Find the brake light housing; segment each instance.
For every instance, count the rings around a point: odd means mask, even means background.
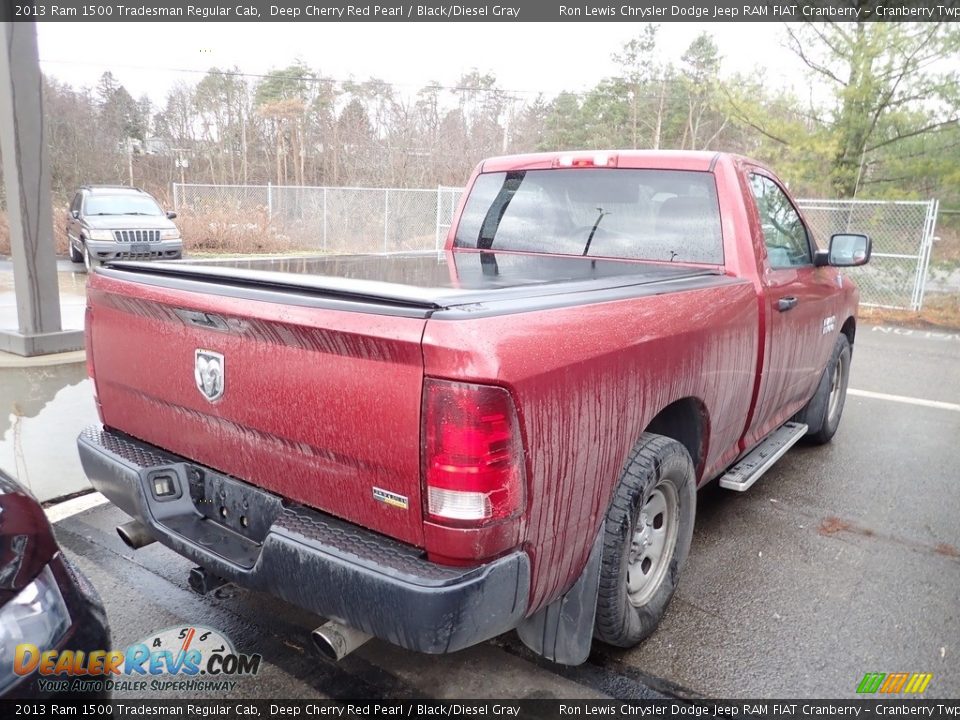
[[[600,152],[587,155],[562,155],[556,158],[553,162],[553,168],[581,168],[604,167],[617,167],[618,163],[618,156],[615,154]]]
[[[425,519],[429,522],[456,528],[479,528],[502,522],[521,515],[525,502],[525,464],[523,444],[515,405],[509,392],[502,387],[427,378],[424,383],[422,406],[421,459]]]

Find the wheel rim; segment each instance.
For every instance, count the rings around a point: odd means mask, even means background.
[[[841,353],[833,369],[831,380],[831,387],[828,408],[828,422],[833,423],[839,414],[845,392],[846,381],[848,370],[849,357],[847,353]]]
[[[644,501],[635,524],[629,548],[627,575],[627,591],[629,600],[636,608],[646,604],[661,585],[673,556],[678,534],[678,496],[674,485],[667,480],[662,480]]]

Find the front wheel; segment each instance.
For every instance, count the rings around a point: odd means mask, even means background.
[[[69,255],[71,262],[75,263],[79,263],[83,262],[83,254],[75,248],[72,241],[68,240]]]
[[[99,260],[91,254],[85,242],[83,245],[83,252],[82,254],[84,265],[88,273],[92,272],[94,267],[100,265]]]
[[[681,570],[689,553],[695,518],[696,491],[694,467],[687,449],[675,440],[646,432],[633,450],[616,490],[605,520],[600,580],[594,634],[600,640],[619,647],[632,647],[650,635],[657,627],[675,591]]]
[[[846,398],[852,352],[848,338],[841,332],[836,342],[833,352],[814,395],[802,411],[796,415],[796,419],[807,424],[809,428],[804,440],[812,444],[825,444],[831,441],[839,426]]]

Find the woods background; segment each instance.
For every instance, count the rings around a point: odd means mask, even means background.
[[[586,92],[564,92],[552,97],[506,89],[491,75],[472,70],[451,87],[429,82],[416,92],[372,78],[362,81],[331,78],[299,61],[260,76],[236,68],[215,68],[174,85],[159,108],[148,97],[134,98],[108,71],[93,88],[75,88],[48,77],[44,89],[55,213],[59,213],[80,184],[133,182],[169,205],[171,182],[429,188],[441,185],[461,186],[481,157],[504,153],[581,148],[662,148],[722,150],[750,155],[775,167],[797,197],[941,199],[941,234],[954,238],[960,200],[960,28],[955,23],[864,23],[781,25],[785,50],[798,56],[809,70],[806,91],[802,95],[765,82],[762,67],[750,74],[727,74],[713,38],[705,33],[693,41],[676,64],[659,62],[658,25],[645,25],[637,36],[613,54],[618,70]],[[185,231],[186,241],[203,247],[205,222]],[[9,252],[4,221],[0,218],[0,253]]]

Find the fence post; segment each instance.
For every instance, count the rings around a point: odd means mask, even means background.
[[[174,212],[179,212],[179,207],[177,187],[176,182],[171,182],[171,186],[173,207]]]
[[[918,260],[917,273],[914,292],[913,309],[918,312],[922,309],[930,259],[931,255],[939,206],[939,200],[931,200],[928,205],[927,213],[924,225],[924,230]]]
[[[436,212],[435,235],[436,252],[440,252],[441,247],[440,231],[441,223],[442,190],[442,186],[438,185],[436,197]]]
[[[268,180],[267,191],[267,202],[268,216],[268,220],[272,220],[273,203],[272,198],[272,182]]]
[[[388,251],[388,239],[389,217],[389,190],[387,187],[384,194],[384,225],[383,248],[384,253]]]
[[[323,189],[322,214],[322,248],[325,253],[327,249],[327,194],[328,188],[324,187]]]

